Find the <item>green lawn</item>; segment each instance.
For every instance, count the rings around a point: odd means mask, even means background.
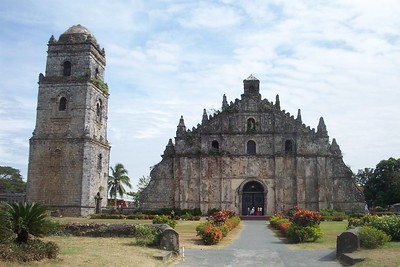
[[[365,261],[353,266],[360,267],[400,267],[400,242],[390,242],[380,248],[376,249],[361,249],[355,253],[363,257],[365,257]],[[288,244],[290,249],[331,249],[336,250],[336,240],[337,236],[347,229],[347,221],[339,222],[335,222],[325,221],[321,223],[321,228],[324,234],[323,238],[314,243]],[[281,240],[285,242],[285,238]],[[279,235],[279,232],[276,233]]]

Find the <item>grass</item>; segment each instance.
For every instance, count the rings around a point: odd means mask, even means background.
[[[346,230],[348,222],[346,221],[339,222],[333,221],[323,221],[320,225],[321,229],[323,233],[323,237],[315,242],[311,243],[289,244],[287,245],[291,249],[332,249],[336,250],[336,237]]]
[[[376,249],[361,249],[355,253],[360,256],[365,257],[365,261],[361,262],[353,266],[360,267],[373,267],[377,266],[384,267],[396,267],[400,266],[400,259],[399,255],[400,249],[400,242],[389,242],[380,248]],[[347,221],[339,222],[327,221],[323,221],[320,226],[324,234],[322,238],[313,243],[288,244],[289,249],[306,249],[310,250],[327,249],[331,249],[336,250],[336,240],[337,236],[347,229]],[[281,234],[278,231],[274,231],[279,238]],[[283,242],[287,242],[285,238],[280,238]]]
[[[47,260],[39,262],[21,263],[0,262],[0,267],[41,266],[56,266],[60,267],[73,266],[141,266],[145,267],[160,266],[165,266],[173,263],[173,261],[166,263],[160,261],[153,258],[153,255],[161,251],[155,248],[142,247],[134,245],[134,238],[99,238],[85,237],[63,236],[53,236],[44,238],[47,241],[54,241],[60,246],[60,253],[58,258],[54,260]],[[201,239],[197,237],[195,229],[199,222],[197,221],[179,221],[175,229],[179,234],[180,247],[206,249],[218,249],[228,245],[237,237],[242,225],[240,225],[228,234],[218,245],[210,246],[203,245]],[[91,223],[122,223],[145,224],[151,224],[152,220],[129,220],[105,219],[70,218],[56,218],[62,223],[76,222]]]

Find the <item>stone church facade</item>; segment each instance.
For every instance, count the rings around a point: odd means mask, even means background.
[[[79,24],[70,28],[60,36],[58,40],[51,36],[48,45],[48,54],[45,75],[39,74],[39,86],[36,125],[30,143],[27,195],[28,201],[41,203],[53,210],[59,210],[64,216],[82,216],[95,212],[95,204],[102,198],[107,199],[107,181],[108,175],[110,146],[107,140],[107,124],[108,88],[104,81],[104,75],[106,62],[105,53],[89,30]]]
[[[296,205],[306,209],[317,210],[324,208],[330,208],[347,211],[364,211],[364,195],[353,181],[351,170],[345,165],[340,148],[335,139],[330,142],[325,123],[321,117],[316,131],[303,124],[300,109],[296,117],[281,109],[278,95],[274,103],[262,98],[259,92],[260,81],[252,75],[244,80],[244,92],[239,99],[229,103],[224,94],[222,104],[222,110],[208,116],[204,109],[202,122],[191,130],[186,128],[183,117],[179,121],[174,142],[170,139],[162,156],[162,160],[151,171],[151,179],[148,186],[141,194],[142,209],[176,208],[185,209],[200,208],[203,214],[214,208],[219,209],[225,208],[233,210],[240,214],[247,214],[249,208],[255,207],[262,215],[271,214],[275,211],[286,211]]]

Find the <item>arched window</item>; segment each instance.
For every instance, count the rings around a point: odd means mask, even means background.
[[[98,79],[99,77],[99,70],[97,67],[95,70],[95,78]]]
[[[212,148],[218,150],[219,150],[219,142],[215,140],[213,141],[212,142]]]
[[[61,97],[59,101],[59,111],[65,111],[67,108],[67,99],[65,97]]]
[[[71,76],[71,62],[69,61],[65,61],[63,65],[63,76]]]
[[[254,118],[249,118],[247,121],[247,131],[255,131],[256,127],[256,124]]]
[[[253,140],[249,140],[247,143],[247,154],[254,155],[256,154],[256,144]]]
[[[292,140],[286,140],[285,143],[285,153],[289,154],[293,153],[293,144]]]
[[[102,117],[102,109],[103,109],[102,105],[102,101],[100,100],[99,99],[96,105],[96,114],[99,121],[101,121]]]

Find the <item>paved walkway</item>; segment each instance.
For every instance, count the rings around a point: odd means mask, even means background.
[[[185,249],[185,258],[175,265],[180,267],[185,266],[229,266],[233,267],[238,266],[242,267],[247,266],[296,267],[302,266],[307,267],[335,267],[342,266],[336,261],[335,254],[336,252],[332,250],[290,250],[287,246],[274,236],[273,232],[268,228],[265,221],[242,221],[243,227],[237,239],[227,247],[220,249],[203,250],[199,249]]]

